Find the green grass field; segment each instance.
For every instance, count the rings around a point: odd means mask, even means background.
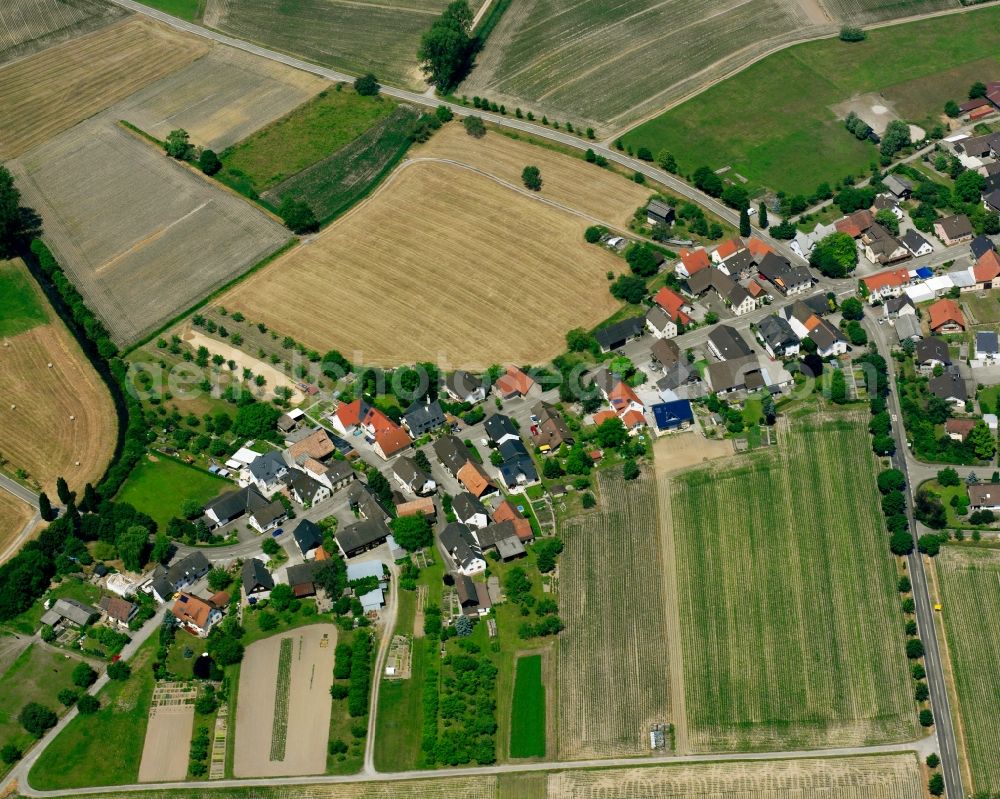
[[[697,470],[679,475],[671,484],[673,533],[676,544],[688,733],[694,751],[790,749],[856,745],[913,739],[917,731],[893,561],[875,487],[875,465],[866,428],[867,416],[843,414],[794,422],[776,451],[749,455],[736,466]],[[844,495],[845,480],[850,480],[850,494]]]
[[[171,518],[181,515],[181,504],[188,499],[193,499],[201,503],[207,502],[228,489],[235,489],[234,483],[160,454],[155,462],[145,459],[136,466],[116,497],[118,501],[129,503],[155,520],[160,529],[164,529]]]
[[[133,672],[128,680],[120,682],[112,681],[98,694],[101,704],[100,711],[90,716],[80,715],[73,719],[42,753],[30,772],[30,785],[41,790],[71,789],[87,786],[129,784],[137,781],[154,682],[151,664],[158,643],[155,634],[143,644],[129,663]]]
[[[1000,754],[995,743],[1000,739],[1000,717],[997,713],[997,687],[994,669],[1000,657],[1000,591],[1000,552],[969,547],[947,546],[935,560],[935,568],[938,574],[943,610],[942,614],[958,706],[951,710],[961,718],[959,748],[963,750],[974,784],[966,787],[971,793],[1000,791]]]
[[[201,16],[204,11],[205,4],[205,0],[142,0],[143,4],[188,21],[193,22],[200,20]]]
[[[74,688],[71,675],[74,668],[80,661],[36,643],[29,645],[0,677],[0,746],[13,743],[24,752],[35,740],[19,723],[17,717],[23,707],[30,702],[37,702],[60,714],[64,709],[56,696],[64,688]]]
[[[4,627],[18,634],[32,635],[38,631],[41,625],[41,618],[44,614],[43,599],[48,598],[53,600],[61,598],[70,598],[89,604],[96,604],[100,598],[101,592],[99,588],[91,583],[68,577],[58,584],[41,599],[32,604],[28,609],[4,623]]]
[[[544,757],[546,748],[546,692],[542,680],[542,655],[528,655],[517,659],[511,716],[510,752],[511,758]]]
[[[0,260],[0,337],[13,336],[31,329],[48,321],[48,316],[40,298],[38,290],[24,267],[18,263]]]
[[[810,194],[821,181],[836,182],[849,173],[863,173],[878,156],[874,146],[854,140],[830,108],[861,93],[882,92],[891,103],[898,97],[901,112],[919,121],[940,111],[946,98],[963,99],[969,86],[969,73],[961,67],[974,62],[982,63],[981,79],[987,80],[1000,69],[1000,8],[989,8],[869,31],[867,41],[849,44],[832,39],[801,44],[776,53],[633,130],[623,138],[634,148],[646,146],[655,154],[664,149],[673,153],[685,175],[704,164],[716,169],[729,165],[755,185],[764,185],[777,190]]]
[[[222,153],[223,170],[218,174],[219,178],[239,189],[261,193],[335,153],[356,139],[395,109],[397,103],[383,96],[362,97],[346,86],[342,91],[330,90],[322,92],[287,115],[265,127]]]

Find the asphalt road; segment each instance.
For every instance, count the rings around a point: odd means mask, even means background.
[[[4,475],[0,475],[0,489],[4,490],[18,498],[37,510],[38,506],[38,494],[23,486],[12,479]]]
[[[964,796],[961,773],[947,687],[941,662],[932,606],[922,556],[916,550],[907,557],[919,633],[925,649],[924,659],[939,747],[939,753],[947,798],[960,799]],[[888,407],[897,420],[892,431],[897,449],[892,459],[893,465],[905,474],[909,496],[907,515],[914,541],[918,538],[918,528],[912,513],[916,483],[909,475],[908,451],[895,384],[894,366],[885,325],[868,324],[867,327],[888,367],[891,387],[888,398]]]

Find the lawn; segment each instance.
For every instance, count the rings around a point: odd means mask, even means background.
[[[132,674],[128,681],[111,681],[99,694],[101,709],[91,716],[76,716],[42,753],[30,772],[30,781],[33,787],[40,790],[68,789],[88,786],[136,783],[154,684],[151,662],[158,644],[155,635],[145,642],[130,662]]]
[[[186,680],[193,678],[193,664],[207,648],[207,639],[196,636],[183,629],[178,629],[169,651],[166,663],[168,670],[179,679]],[[190,657],[184,657],[185,651],[190,651]]]
[[[101,595],[100,589],[91,583],[68,577],[56,586],[43,597],[34,603],[28,609],[4,623],[5,627],[19,634],[31,635],[38,631],[41,625],[41,618],[45,612],[43,605],[44,598],[54,600],[61,598],[68,598],[89,604],[96,605]]]
[[[199,20],[204,10],[205,0],[142,0],[143,4],[193,23]]]
[[[1000,552],[968,547],[946,546],[935,561],[935,569],[939,579],[943,611],[941,615],[946,634],[947,648],[959,706],[952,711],[962,720],[958,726],[960,750],[964,750],[966,764],[971,773],[973,785],[966,785],[969,794],[1000,791],[1000,756],[996,744],[1000,737],[1000,717],[997,713],[997,694],[995,666],[1000,656],[1000,593],[996,588],[1000,579]]]
[[[143,460],[137,465],[116,497],[118,501],[129,503],[155,520],[160,529],[164,529],[171,518],[181,515],[181,505],[185,500],[192,499],[200,503],[206,503],[226,490],[236,488],[231,482],[163,455],[158,455],[155,461],[148,458]]]
[[[349,88],[338,91],[330,90],[322,92],[287,115],[262,129],[222,153],[223,169],[217,177],[242,191],[261,193],[333,154],[359,137],[396,108],[396,102],[382,96],[362,97]]]
[[[808,195],[822,181],[836,182],[849,173],[865,173],[878,153],[872,145],[859,142],[846,132],[831,107],[862,93],[884,91],[891,103],[893,86],[900,85],[900,105],[909,116],[921,118],[938,111],[944,98],[963,99],[968,87],[968,75],[957,71],[950,82],[938,77],[969,63],[995,56],[1000,48],[1000,8],[985,9],[872,30],[864,42],[849,44],[833,39],[810,42],[782,50],[629,132],[624,138],[633,148],[647,147],[655,154],[664,149],[674,153],[682,174],[689,174],[703,164],[716,169],[729,165],[753,184]],[[914,80],[934,86],[923,95],[925,105],[912,102]]]
[[[58,713],[65,710],[56,697],[62,689],[74,688],[71,675],[79,660],[49,649],[41,644],[36,643],[28,646],[17,658],[0,678],[0,746],[10,743],[25,751],[35,740],[18,722],[17,717],[23,707],[30,702],[37,702]]]
[[[961,302],[969,310],[977,325],[994,325],[1000,322],[1000,296],[992,292],[987,292],[984,297],[978,294],[968,294],[963,297]]]
[[[984,387],[977,395],[980,405],[982,413],[997,413],[1000,408],[1000,385]]]
[[[545,734],[546,728],[546,692],[542,680],[542,655],[521,656],[517,661],[511,716],[510,754],[512,758],[537,757],[544,757],[546,748]]]
[[[16,335],[48,322],[48,317],[40,299],[39,291],[24,269],[13,262],[0,261],[0,337],[7,337]]]
[[[867,415],[841,414],[795,421],[778,449],[749,455],[737,465],[694,470],[671,480],[672,524],[677,553],[678,583],[688,734],[694,751],[742,751],[859,745],[912,739],[917,732],[893,559],[890,554],[875,484],[876,467],[867,430]]]

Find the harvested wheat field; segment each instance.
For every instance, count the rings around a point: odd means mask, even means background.
[[[802,796],[811,799],[922,799],[924,790],[916,757],[912,754],[857,757],[853,758],[715,763],[624,769],[566,771],[549,776],[548,799],[644,799],[648,797],[685,797],[691,799],[797,799]]]
[[[116,414],[107,389],[63,324],[49,310],[50,320],[0,341],[0,456],[11,468],[22,468],[53,497],[56,477],[63,475],[74,490],[99,479],[113,454],[116,434]],[[21,262],[12,262],[3,267],[26,271]],[[44,302],[40,290],[30,282],[39,302]]]
[[[117,344],[126,346],[152,331],[281,247],[291,236],[283,226],[246,201],[220,189],[109,120],[98,119],[80,125],[9,164],[27,203],[36,209],[45,221],[45,240],[94,311],[100,316]]]
[[[5,551],[14,541],[34,514],[34,509],[24,502],[5,491],[0,490],[0,564],[15,553]]]
[[[189,757],[188,744],[191,739],[194,716],[194,704],[188,704],[172,707],[157,707],[151,709],[145,736],[143,750],[138,775],[139,782],[162,782],[184,780],[187,774]]]
[[[434,158],[450,160],[465,164],[520,187],[522,169],[529,164],[538,166],[544,181],[539,195],[610,224],[626,227],[635,209],[648,201],[651,191],[611,171],[599,168],[582,160],[492,131],[480,140],[469,136],[460,125],[445,126],[426,143],[412,151],[412,158]]]
[[[321,78],[233,48],[216,45],[208,55],[133,95],[115,108],[114,117],[124,119],[157,138],[165,139],[172,129],[182,128],[188,131],[194,144],[220,151],[287,113],[330,85]]]
[[[356,363],[389,366],[428,360],[475,370],[496,362],[540,363],[564,349],[564,334],[571,327],[595,325],[618,307],[609,292],[605,272],[621,270],[624,262],[604,249],[585,244],[582,232],[591,222],[463,167],[449,164],[420,162],[405,164],[367,201],[337,221],[316,239],[286,255],[224,297],[219,302],[321,351],[336,347]]]
[[[0,6],[0,63],[24,56],[61,41],[77,36],[118,19],[126,13],[124,9],[104,0],[5,0]]]
[[[233,771],[234,777],[282,776],[325,773],[332,701],[330,695],[337,628],[330,624],[318,624],[300,628],[256,642],[248,647],[241,667],[235,731],[235,753]]]
[[[23,59],[0,70],[0,107],[5,111],[0,117],[0,160],[15,157],[105,109],[150,83],[186,65],[207,52],[208,45],[201,40],[144,19],[131,18]]]

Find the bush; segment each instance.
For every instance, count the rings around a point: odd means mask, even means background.
[[[108,666],[107,673],[110,680],[121,681],[127,680],[131,673],[131,669],[128,664],[121,660],[119,660],[112,663]]]
[[[348,687],[340,683],[334,683],[330,689],[330,693],[333,699],[338,700],[347,698],[348,694]]]
[[[867,37],[866,31],[858,27],[849,26],[845,26],[841,28],[839,35],[840,40],[846,42],[857,42],[864,41]]]
[[[934,723],[932,710],[928,709],[924,709],[919,712],[918,718],[920,725],[926,728],[933,726]]]
[[[940,758],[936,753],[932,753],[926,757],[926,762],[925,760],[927,766],[932,769],[937,768],[940,763]]]
[[[373,74],[369,73],[357,78],[354,83],[354,87],[357,94],[363,96],[374,96],[378,94],[381,88],[376,78]]]
[[[90,715],[97,712],[100,708],[100,703],[97,698],[89,694],[84,694],[79,699],[77,703],[77,707],[80,713]]]
[[[79,696],[78,692],[68,688],[60,690],[57,696],[60,703],[67,707],[71,706],[78,700]]]
[[[467,133],[474,138],[481,138],[486,135],[486,128],[482,119],[475,116],[468,116],[463,119],[463,125]]]
[[[909,659],[914,660],[921,658],[924,654],[924,647],[921,640],[918,638],[909,638],[906,643],[906,654]]]
[[[590,226],[585,230],[584,237],[587,242],[593,244],[598,242],[603,234],[603,229],[598,226]]]
[[[329,753],[332,755],[345,754],[348,750],[348,745],[341,739],[337,738],[330,741],[329,746]]]
[[[940,796],[944,794],[945,786],[943,776],[939,773],[935,773],[928,779],[928,792],[933,796]]]

